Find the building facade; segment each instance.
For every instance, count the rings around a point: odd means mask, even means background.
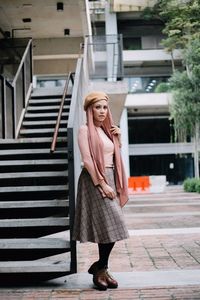
[[[143,8],[149,5],[153,5],[156,1],[113,0],[108,3],[107,1],[96,1],[90,4],[91,12],[92,29],[94,36],[110,35],[121,35],[123,42],[123,63],[124,69],[123,80],[127,85],[127,94],[121,116],[120,126],[122,130],[123,146],[122,152],[126,162],[126,170],[129,176],[140,176],[165,175],[169,184],[181,184],[185,178],[194,176],[193,142],[181,143],[177,143],[174,138],[173,122],[170,118],[169,108],[171,99],[171,95],[163,90],[167,83],[172,73],[172,56],[163,49],[161,42],[164,37],[162,31],[164,25],[159,19],[145,20],[142,12]],[[182,70],[181,56],[181,52],[177,50],[173,52],[175,68]]]

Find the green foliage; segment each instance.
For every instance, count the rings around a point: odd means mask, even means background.
[[[155,91],[157,93],[164,93],[169,91],[169,83],[165,82],[162,82],[160,83],[156,86]]]
[[[186,178],[188,179],[184,180],[183,185],[184,191],[189,192],[200,192],[200,180],[195,178]]]
[[[200,122],[200,21],[200,0],[158,0],[155,6],[146,10],[147,18],[154,17],[162,21],[164,25],[163,34],[167,37],[161,42],[167,51],[171,52],[172,56],[172,68],[174,73],[170,81],[170,89],[172,92],[172,102],[170,106],[170,118],[174,120],[175,139],[181,141],[186,141],[186,137],[190,135],[194,136],[195,145],[198,143],[198,130]],[[173,49],[183,49],[183,64],[185,68],[185,71],[176,73],[173,58]],[[199,186],[199,193],[200,191],[200,183]]]
[[[184,63],[187,70],[182,72],[175,71],[170,80],[169,81],[170,85],[170,89],[172,92],[172,102],[170,106],[170,113],[171,117],[174,121],[175,136],[176,140],[185,141],[188,134],[194,136],[196,124],[200,122],[200,38],[189,43],[184,53]]]
[[[196,188],[196,192],[200,193],[200,180],[198,180],[195,187]]]
[[[162,21],[164,25],[163,34],[167,36],[163,41],[163,46],[169,51],[179,48],[185,48],[185,47],[189,41],[200,37],[200,21],[199,23],[200,15],[200,4],[199,0],[190,0],[186,1],[180,0],[158,0],[153,8],[146,8],[143,13],[143,17],[148,20],[154,18],[158,19]]]

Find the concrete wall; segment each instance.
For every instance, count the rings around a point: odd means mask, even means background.
[[[60,75],[65,74],[70,71],[75,71],[76,63],[78,58],[80,54],[80,44],[84,42],[82,37],[72,38],[74,37],[66,37],[64,38],[58,38],[36,39],[33,42],[33,73],[36,75],[53,75],[55,74]]]

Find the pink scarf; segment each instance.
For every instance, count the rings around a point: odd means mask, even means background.
[[[110,129],[113,123],[112,117],[109,107],[107,116],[102,125],[102,127],[107,135],[112,141],[114,145],[114,157],[115,175],[117,194],[118,192],[121,208],[125,205],[128,200],[128,194],[127,181],[123,164],[120,152],[119,143],[118,137],[111,134]],[[103,177],[106,183],[105,169],[103,151],[103,143],[99,137],[95,126],[93,122],[93,117],[92,106],[88,106],[86,113],[87,115],[88,135],[88,139],[91,155],[94,165],[96,173],[97,178],[101,179]]]

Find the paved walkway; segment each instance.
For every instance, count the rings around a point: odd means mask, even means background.
[[[76,274],[54,280],[40,286],[8,289],[0,289],[0,299],[4,300],[11,299],[36,300],[55,299],[95,300],[185,300],[200,299],[200,195],[193,193],[184,193],[180,187],[168,187],[164,193],[156,194],[139,194],[132,195],[130,200],[124,210],[126,220],[130,235],[129,239],[116,243],[110,259],[110,269],[119,282],[119,288],[116,290],[109,290],[102,292],[95,290],[92,283],[92,277],[87,272],[88,267],[97,257],[97,249],[96,245],[91,243],[83,244],[78,244],[78,274]]]

